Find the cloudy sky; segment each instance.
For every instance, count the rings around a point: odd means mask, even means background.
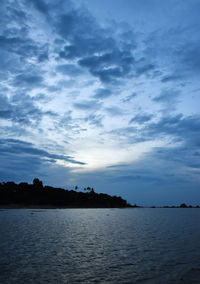
[[[0,15],[0,181],[30,182],[36,177],[40,178],[44,184],[71,188],[77,184],[80,188],[91,185],[96,191],[121,196],[130,202],[142,205],[168,205],[184,203],[200,204],[200,17],[200,0],[100,0],[2,0]]]

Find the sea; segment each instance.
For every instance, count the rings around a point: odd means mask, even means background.
[[[15,283],[104,283],[120,284],[129,283],[168,283],[200,283],[200,209],[192,208],[129,208],[125,209],[0,209],[0,284]]]

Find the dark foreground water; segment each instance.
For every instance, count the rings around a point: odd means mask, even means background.
[[[140,283],[200,283],[200,209],[61,209],[46,210],[18,209],[16,210],[0,210],[0,283],[74,283]]]

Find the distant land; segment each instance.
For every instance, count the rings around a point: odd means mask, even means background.
[[[68,190],[60,188],[56,188],[49,186],[43,186],[43,183],[37,178],[33,179],[33,184],[29,184],[24,182],[17,184],[13,182],[6,182],[0,183],[0,206],[10,208],[29,208],[33,207],[42,208],[121,208],[132,207],[127,201],[118,196],[111,196],[107,194],[99,193],[95,193],[94,189],[89,187],[84,189],[85,192],[77,192],[78,188],[76,185],[75,190]]]
[[[84,192],[78,191],[78,187],[75,186],[74,190],[69,190],[61,188],[56,188],[49,186],[43,186],[43,183],[38,178],[34,178],[32,185],[24,182],[17,184],[13,182],[6,182],[0,183],[0,208],[143,208],[145,207],[130,204],[119,196],[111,196],[107,194],[103,193],[96,193],[93,188],[90,187],[84,188]],[[200,206],[198,205],[194,207],[190,205],[189,206],[183,203],[179,206],[166,206],[160,207],[152,206],[147,208],[200,208]]]

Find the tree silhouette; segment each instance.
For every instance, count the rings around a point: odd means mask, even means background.
[[[43,189],[43,185],[42,180],[41,182],[38,178],[34,178],[33,180],[33,184],[34,188],[39,189],[37,190]]]
[[[180,208],[187,208],[187,205],[184,203],[180,205]]]
[[[34,178],[33,184],[29,184],[25,182],[22,182],[16,185],[14,182],[0,183],[0,204],[16,204],[26,206],[34,205],[49,206],[49,205],[59,207],[75,207],[86,208],[84,207],[93,208],[112,208],[116,207],[120,208],[125,207],[131,206],[127,204],[126,200],[124,200],[120,197],[116,196],[111,196],[107,194],[99,193],[95,193],[93,188],[89,187],[85,188],[85,192],[78,192],[74,190],[68,190],[60,188],[54,188],[50,186],[44,186],[43,188],[43,183],[38,178]],[[78,186],[73,187],[78,189]]]

